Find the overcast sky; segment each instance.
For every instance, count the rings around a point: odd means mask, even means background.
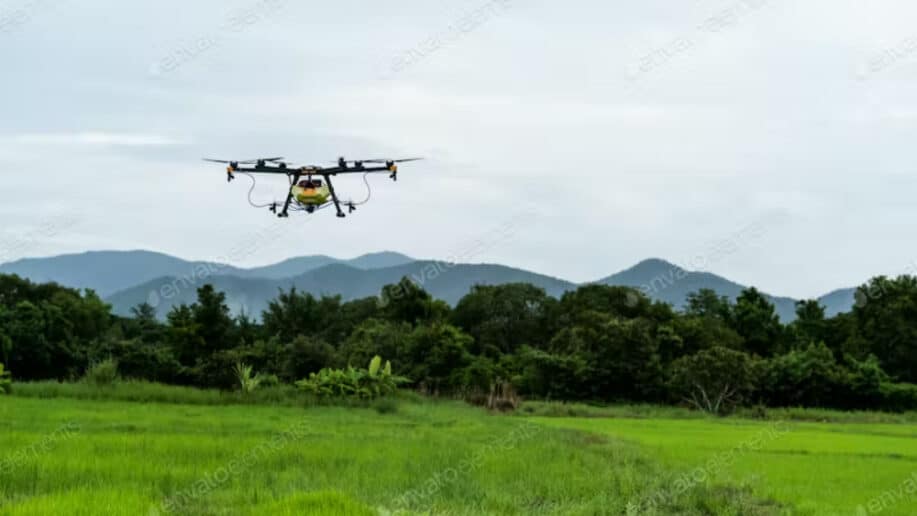
[[[917,124],[917,7],[913,2],[850,0],[619,1],[419,0],[385,2],[266,0],[224,1],[0,0],[0,244],[4,259],[103,249],[149,249],[195,259],[224,259],[246,267],[311,253],[347,257],[388,248],[417,257],[503,263],[577,281],[599,279],[649,257],[661,257],[690,268],[703,268],[775,294],[808,297],[859,284],[871,276],[917,270],[915,143]],[[248,206],[246,177],[227,185],[223,168],[202,163],[200,157],[248,158],[267,155],[329,166],[338,157],[426,156],[428,161],[404,165],[398,184],[373,176],[372,201],[343,221],[328,211],[281,220]],[[261,179],[253,195],[259,203],[284,198],[283,180]],[[358,176],[337,182],[341,196],[361,201],[367,193]]]

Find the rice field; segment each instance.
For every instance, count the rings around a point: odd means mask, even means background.
[[[383,515],[406,514],[723,514],[853,514],[888,491],[900,488],[917,468],[917,426],[906,424],[771,423],[734,419],[549,418],[493,415],[459,403],[398,399],[365,408],[222,404],[218,405],[13,396],[0,398],[0,515],[247,515],[252,514]],[[881,514],[914,514],[914,498],[885,503]]]

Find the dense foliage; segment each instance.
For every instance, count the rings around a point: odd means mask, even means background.
[[[744,405],[797,406],[899,410],[917,408],[917,282],[917,277],[876,278],[858,290],[856,307],[849,313],[828,317],[816,301],[799,302],[795,322],[782,324],[767,296],[750,287],[733,302],[704,289],[690,295],[684,312],[650,300],[633,288],[586,285],[557,299],[528,284],[477,286],[452,308],[407,279],[385,288],[378,297],[343,302],[339,297],[317,297],[294,290],[281,292],[258,319],[233,316],[222,293],[208,285],[199,289],[197,303],[175,307],[164,321],[157,320],[152,306],[138,305],[130,318],[117,317],[92,291],[80,292],[51,284],[35,284],[14,276],[0,276],[0,357],[19,380],[66,379],[105,379],[106,369],[92,371],[92,365],[117,363],[119,377],[190,386],[226,389],[251,388],[254,371],[275,382],[308,384],[364,367],[379,355],[391,360],[394,375],[410,378],[410,386],[430,394],[480,396],[507,382],[528,398],[689,404],[716,413]]]

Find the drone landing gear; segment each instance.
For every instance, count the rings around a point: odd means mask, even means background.
[[[329,175],[323,175],[327,185],[328,185],[329,191],[332,197],[333,202],[337,211],[337,217],[342,218],[346,217],[346,216],[341,208],[340,203],[335,191]]]
[[[290,189],[282,210],[277,216],[280,218],[289,218],[289,208],[292,202],[293,198],[293,186],[297,184],[301,176],[300,172],[296,172],[296,173],[292,175],[292,179]],[[276,205],[272,207],[272,212],[276,212]]]

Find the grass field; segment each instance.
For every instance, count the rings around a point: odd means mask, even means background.
[[[777,422],[757,422],[735,419],[716,420],[535,418],[537,422],[554,427],[572,428],[625,440],[636,444],[670,471],[680,471],[690,479],[695,473],[715,483],[728,483],[749,488],[758,497],[774,499],[793,507],[793,513],[818,515],[857,514],[861,505],[869,514],[870,502],[882,508],[881,514],[907,516],[917,514],[917,497],[900,495],[916,494],[910,487],[917,478],[917,425]]]
[[[0,397],[0,515],[63,514],[75,515],[252,514],[576,514],[855,514],[857,506],[886,491],[898,488],[917,467],[917,426],[906,424],[835,424],[750,422],[745,420],[509,417],[493,415],[458,403],[402,400],[367,408],[308,407],[218,404],[146,403],[63,398]],[[914,500],[891,504],[881,514],[913,514]],[[684,482],[684,475],[710,462],[705,480]],[[736,450],[729,461],[722,459],[729,450]]]

